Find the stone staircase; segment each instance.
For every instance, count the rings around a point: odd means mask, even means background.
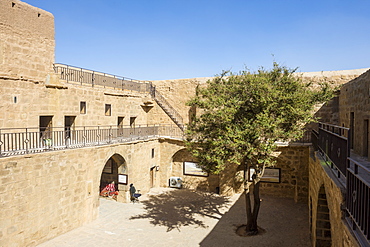
[[[151,88],[151,95],[156,102],[181,130],[184,131],[184,127],[183,120],[182,116],[176,111],[164,97],[160,94],[158,90],[156,90],[155,86],[152,85]]]

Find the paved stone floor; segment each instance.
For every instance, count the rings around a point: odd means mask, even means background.
[[[309,235],[307,205],[294,203],[292,199],[279,198],[268,196],[263,197],[258,224],[267,231],[263,234],[251,237],[241,237],[235,234],[236,226],[245,223],[245,209],[243,196],[237,195],[231,198],[205,193],[183,190],[166,189],[165,191],[155,191],[143,196],[140,203],[131,204],[118,203],[112,200],[100,199],[100,214],[97,220],[43,243],[38,247],[82,247],[86,246],[109,247],[173,246],[190,247],[194,246],[211,247],[225,246],[230,247],[238,246],[279,247],[311,247]]]

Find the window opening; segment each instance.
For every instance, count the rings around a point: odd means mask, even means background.
[[[119,128],[123,128],[123,125],[124,117],[118,117],[118,120],[117,125]]]
[[[80,103],[80,114],[86,114],[86,102],[82,101]]]
[[[53,116],[41,116],[40,115],[39,120],[40,137],[42,140],[51,139],[52,137],[52,120]]]
[[[66,138],[71,138],[73,129],[74,129],[75,116],[65,116],[65,138],[68,139]]]
[[[105,104],[105,116],[111,116],[111,104]]]
[[[131,128],[135,128],[135,123],[136,117],[130,117],[130,126]]]

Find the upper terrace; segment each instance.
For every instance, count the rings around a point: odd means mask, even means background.
[[[349,228],[353,231],[360,243],[366,246],[370,246],[370,214],[369,210],[370,206],[370,162],[365,158],[353,152],[350,147],[351,133],[349,128],[342,127],[329,124],[319,123],[318,131],[313,131],[312,140],[314,149],[318,151],[338,181],[344,189],[345,193],[345,207],[344,212]]]
[[[67,83],[76,84],[76,83],[85,86],[96,87],[109,88],[122,91],[133,91],[141,93],[147,93],[151,95],[151,96],[163,110],[173,121],[182,131],[184,127],[183,118],[178,112],[165,98],[156,88],[150,81],[142,81],[129,78],[121,76],[113,75],[105,73],[63,64],[54,64],[54,70],[56,74],[58,74],[60,80]]]

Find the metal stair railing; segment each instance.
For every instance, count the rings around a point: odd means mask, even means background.
[[[151,94],[154,99],[158,104],[174,122],[181,130],[184,130],[183,118],[182,117],[171,105],[159,92],[156,88],[155,86],[151,85]]]
[[[56,63],[54,66],[54,70],[56,74],[58,74],[60,79],[69,82],[76,82],[82,85],[88,85],[93,87],[97,85],[101,86],[115,89],[120,90],[128,90],[140,92],[145,93],[150,93],[153,98],[158,104],[179,128],[183,131],[184,129],[183,118],[156,89],[151,82],[143,81],[136,80],[125,77],[113,75],[108,74],[91,70],[85,69],[63,64]]]

